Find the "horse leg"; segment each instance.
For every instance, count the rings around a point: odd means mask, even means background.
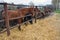
[[[45,15],[45,13],[44,12],[41,13],[42,17],[43,19]]]
[[[29,20],[30,24],[33,24],[32,16],[28,17],[28,18],[30,21]]]
[[[34,24],[33,23],[32,19],[30,22],[29,20],[30,24]]]
[[[19,24],[18,29],[21,30],[21,25],[20,26]]]
[[[19,24],[18,29],[21,30],[21,28],[22,18],[20,18],[19,20],[18,18],[18,22]]]

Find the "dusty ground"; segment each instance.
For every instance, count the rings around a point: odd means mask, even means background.
[[[31,24],[33,25],[29,24],[28,26],[24,26],[24,24],[21,28],[23,29],[20,31],[16,28],[12,29],[11,31],[11,35],[9,37],[5,34],[7,33],[0,34],[0,40],[60,40],[60,14],[55,14],[52,16],[50,16],[40,20],[37,20],[37,23]]]

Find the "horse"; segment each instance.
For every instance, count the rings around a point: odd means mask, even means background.
[[[51,8],[45,7],[44,8],[44,12],[47,13],[52,12]]]
[[[17,22],[18,24],[22,24],[21,23],[31,19],[35,16],[35,11],[38,12],[39,12],[38,8],[21,8],[23,9],[11,10],[7,10],[8,15],[9,19],[13,18],[20,17],[28,15],[29,15],[31,16],[23,17],[25,18],[20,18],[12,21],[15,21],[13,23]],[[2,12],[3,19],[5,19],[5,11]],[[32,20],[28,22],[32,23],[30,24],[33,24],[33,21]],[[37,12],[37,14],[38,14],[38,13]],[[30,14],[31,14],[32,15],[30,15]],[[26,18],[27,18],[27,19],[26,20]],[[11,24],[12,24],[12,23],[11,22]],[[19,28],[20,28],[20,27],[19,26]]]

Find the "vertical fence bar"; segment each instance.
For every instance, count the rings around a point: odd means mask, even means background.
[[[36,22],[36,11],[35,13],[35,24]]]
[[[5,15],[5,24],[7,32],[8,37],[10,34],[10,28],[9,23],[9,19],[7,11],[8,10],[7,7],[7,3],[4,3],[4,7]]]
[[[35,12],[35,24],[37,21],[37,13],[36,15],[37,11],[37,9],[36,11],[37,7],[36,5],[35,9],[36,7]]]
[[[33,6],[33,14],[32,14],[35,21],[35,11]]]

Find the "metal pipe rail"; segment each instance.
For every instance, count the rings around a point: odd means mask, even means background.
[[[9,18],[9,22],[11,20],[20,19],[18,18],[23,18],[31,15],[28,15],[26,16],[17,17],[13,18]],[[4,20],[0,20],[0,22],[4,22]]]

